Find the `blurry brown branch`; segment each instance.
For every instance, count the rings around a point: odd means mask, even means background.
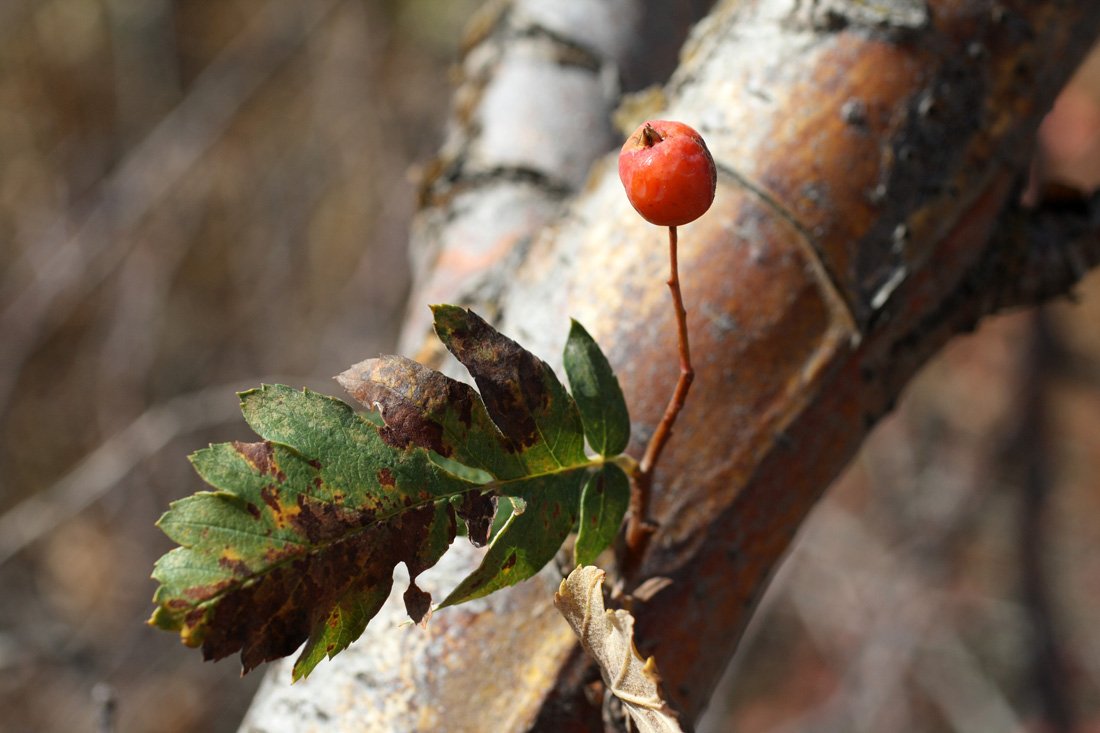
[[[1029,212],[1015,204],[1027,175],[1034,135],[1042,116],[1100,31],[1100,6],[1028,1],[933,0],[927,3],[806,3],[789,0],[722,2],[689,41],[657,116],[698,122],[721,171],[715,206],[705,218],[685,228],[681,264],[694,286],[688,296],[699,398],[688,403],[678,425],[677,449],[666,454],[654,482],[653,515],[659,524],[639,573],[672,581],[634,609],[640,650],[657,658],[669,694],[693,717],[703,709],[769,579],[806,515],[921,364],[952,337],[990,313],[1062,294],[1097,260],[1099,233],[1089,205],[1067,213],[1052,205]],[[245,724],[245,730],[292,730],[316,723],[318,708],[389,730],[414,730],[426,720],[444,721],[451,730],[479,730],[491,714],[497,730],[596,731],[604,724],[587,694],[594,668],[547,615],[556,581],[549,573],[473,605],[436,616],[426,631],[399,635],[379,623],[353,648],[292,690],[270,677]],[[459,276],[448,301],[487,298],[498,307],[498,325],[544,357],[560,352],[570,314],[582,322],[607,351],[630,403],[637,452],[661,417],[671,378],[663,368],[677,335],[660,284],[664,253],[626,203],[611,167],[596,165],[591,180],[552,227],[530,241],[511,230],[492,248],[497,268],[478,289]],[[464,249],[456,236],[448,258],[427,256],[423,272],[439,283]],[[481,221],[492,221],[499,199],[468,202]],[[438,216],[451,202],[428,199],[422,218]],[[445,238],[450,214],[439,217],[439,235]],[[423,329],[411,323],[406,339],[419,339]],[[938,690],[948,708],[958,699]]]
[[[928,568],[869,533],[860,518],[831,505],[815,515],[814,535],[846,538],[851,544],[810,541],[822,552],[803,551],[791,559],[821,574],[819,581],[845,587],[850,592],[833,594],[822,602],[808,585],[790,584],[785,587],[798,614],[823,652],[838,657],[837,663],[845,675],[832,697],[846,699],[852,721],[837,719],[831,727],[866,731],[904,729],[907,701],[902,691],[905,676],[911,675],[954,730],[1020,730],[1021,720],[954,629],[940,621],[949,610],[942,595],[937,593]],[[859,632],[867,638],[849,659],[845,659],[838,640]],[[944,525],[927,527],[931,544],[954,531],[958,517],[951,517]],[[838,544],[844,547],[859,546],[858,558],[839,551]]]
[[[1019,516],[1019,546],[1022,586],[1022,600],[1030,622],[1031,676],[1044,729],[1056,733],[1069,733],[1077,728],[1072,701],[1074,687],[1058,643],[1059,621],[1055,616],[1045,552],[1049,545],[1049,523],[1051,500],[1052,472],[1050,444],[1050,386],[1059,369],[1062,353],[1047,315],[1039,308],[1032,319],[1031,340],[1020,376],[1020,394],[1016,426],[1005,448],[1006,463],[1018,479],[1008,482],[1022,493]],[[1094,241],[1100,242],[1100,236],[1093,236]]]
[[[273,0],[203,73],[188,94],[88,195],[90,201],[85,215],[64,214],[41,231],[26,234],[34,240],[24,243],[21,257],[0,278],[0,402],[0,414],[4,413],[24,361],[69,317],[74,309],[123,262],[134,240],[126,235],[168,195],[187,171],[200,159],[225,131],[242,105],[307,39],[311,31],[338,3],[334,0],[305,4]]]
[[[228,395],[253,387],[259,382],[298,384],[303,379],[288,377],[270,377],[239,384],[224,384],[207,387],[196,393],[182,395],[150,408],[126,427],[107,439],[55,483],[18,504],[0,515],[0,566],[14,555],[120,485],[124,477],[137,466],[155,455],[174,439],[211,427],[241,419],[239,406]]]

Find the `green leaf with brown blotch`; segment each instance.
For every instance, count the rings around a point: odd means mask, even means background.
[[[153,575],[160,583],[151,625],[178,632],[186,645],[203,647],[204,657],[218,659],[240,650],[244,671],[305,646],[292,671],[296,680],[356,640],[390,594],[395,565],[405,562],[411,579],[404,598],[409,615],[419,623],[431,613],[431,597],[416,585],[417,576],[440,560],[462,523],[475,546],[489,542],[498,500],[511,513],[492,539],[481,565],[444,600],[443,607],[478,597],[532,576],[554,556],[581,517],[578,557],[593,558],[611,542],[626,510],[621,491],[627,478],[608,453],[594,460],[584,453],[586,419],[550,367],[470,312],[450,305],[435,307],[437,335],[471,373],[480,391],[405,358],[388,356],[359,363],[337,378],[357,400],[382,414],[357,414],[339,400],[282,386],[266,387],[241,394],[243,414],[264,442],[217,444],[191,457],[198,474],[214,489],[174,503],[157,525],[181,546],[159,559]],[[584,359],[597,361],[595,385],[615,379],[590,338]],[[625,440],[600,441],[588,439],[604,450]]]
[[[577,539],[574,546],[574,564],[581,566],[594,564],[597,557],[610,544],[617,534],[629,504],[631,490],[628,477],[618,465],[607,463],[589,478],[582,493]]]
[[[499,479],[523,476],[526,472],[516,449],[494,424],[477,392],[467,384],[454,380],[419,363],[400,356],[384,356],[360,362],[337,377],[338,382],[357,400],[368,407],[380,406],[386,425],[381,431],[382,438],[393,447],[402,449],[412,445],[431,450],[446,458],[468,467],[480,469]]]
[[[245,670],[290,653],[307,641],[293,672],[296,679],[308,673],[325,655],[332,656],[357,638],[389,594],[395,565],[404,561],[412,578],[406,600],[410,615],[419,622],[430,607],[414,582],[417,575],[437,562],[456,534],[456,515],[469,517],[471,538],[485,540],[495,501],[477,485],[457,478],[433,464],[425,451],[395,451],[381,439],[378,428],[338,400],[274,385],[240,395],[245,417],[266,442],[221,444],[196,453],[191,460],[199,474],[218,491],[200,493],[175,503],[157,525],[180,546],[158,561],[153,577],[163,583],[153,600],[160,605],[150,622],[161,628],[179,631],[186,645],[203,647],[205,658],[219,659],[240,650]]]
[[[576,404],[547,364],[495,330],[476,314],[455,306],[433,306],[436,332],[443,343],[467,369],[473,377],[490,416],[519,454],[526,474],[531,475],[559,470],[585,462],[583,426]]]

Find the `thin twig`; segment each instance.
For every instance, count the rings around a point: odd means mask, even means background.
[[[26,499],[0,515],[0,566],[27,546],[47,534],[120,485],[123,478],[140,463],[159,453],[169,442],[182,435],[240,419],[239,405],[232,397],[233,393],[261,383],[301,384],[305,378],[268,375],[248,382],[216,385],[191,393],[182,395],[150,408],[128,426],[104,441],[51,486]]]
[[[1044,730],[1054,733],[1067,733],[1075,729],[1072,678],[1059,641],[1057,612],[1053,602],[1044,553],[1050,534],[1048,517],[1052,494],[1049,448],[1049,385],[1063,356],[1045,310],[1040,308],[1034,312],[1032,343],[1023,369],[1018,422],[1015,433],[1005,453],[1018,461],[1012,472],[1020,477],[1021,500],[1018,532],[1022,587],[1022,600],[1031,624],[1030,634],[1031,676],[1036,692]]]
[[[311,5],[284,0],[270,3],[254,19],[200,75],[185,98],[96,185],[95,192],[88,195],[91,211],[78,221],[69,212],[31,236],[19,257],[0,274],[0,386],[0,414],[6,410],[21,372],[30,356],[48,339],[95,288],[117,270],[133,248],[134,237],[126,235],[149,215],[224,134],[242,108],[309,38],[311,33],[340,5],[332,0]]]
[[[681,293],[678,272],[677,247],[677,227],[669,226],[670,277],[668,281],[677,321],[680,359],[680,376],[665,412],[648,445],[633,482],[630,508],[631,512],[626,533],[627,562],[622,570],[625,575],[636,566],[655,527],[648,517],[653,472],[662,452],[672,433],[672,427],[685,402],[687,394],[694,379],[694,370],[691,364],[686,315]]]
[[[98,733],[115,733],[116,729],[117,705],[117,692],[114,687],[103,681],[93,686],[92,695],[93,702],[97,709],[96,729]]]

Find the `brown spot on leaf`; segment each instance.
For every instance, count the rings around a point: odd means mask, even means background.
[[[267,547],[264,552],[264,561],[266,565],[270,566],[282,561],[286,558],[301,554],[301,549],[295,544],[288,542],[284,542],[282,548]]]
[[[204,620],[207,609],[203,607],[196,607],[186,614],[184,618],[184,627],[190,629],[194,629],[200,625]]]
[[[354,509],[334,503],[330,503],[316,500],[304,494],[298,494],[294,507],[283,507],[284,519],[287,524],[315,545],[330,542],[362,529],[375,522],[377,514],[368,508]]]
[[[257,443],[244,443],[235,440],[232,445],[255,469],[261,475],[273,475],[279,483],[286,480],[286,475],[278,467],[275,461],[273,444],[269,441]]]
[[[403,596],[407,612],[414,623],[423,625],[430,615],[431,607],[431,595],[418,587],[415,582],[411,582]]]
[[[383,467],[377,473],[379,485],[394,488],[396,488],[396,481],[392,472],[389,468]]]
[[[451,383],[461,384],[417,362],[398,356],[386,356],[361,362],[336,378],[353,397],[369,408],[380,406],[385,425],[378,432],[387,444],[400,449],[413,445],[434,451],[448,458],[453,452],[452,446],[445,441],[442,421],[451,398]]]
[[[261,497],[270,510],[277,515],[282,513],[282,509],[278,501],[278,491],[273,485],[268,485],[261,488]]]
[[[497,501],[496,497],[473,491],[465,494],[455,510],[458,517],[464,521],[467,527],[467,535],[471,543],[476,547],[483,547],[488,541],[489,535],[497,509]]]
[[[387,424],[378,431],[387,444],[400,449],[413,445],[435,451],[446,458],[454,452],[450,445],[443,441],[443,430],[441,425],[425,420],[415,409],[403,408],[384,411]]]
[[[212,584],[196,586],[184,589],[182,592],[186,597],[196,602],[200,602],[208,600],[215,597],[224,589],[233,584],[233,581],[227,580],[223,580]]]
[[[243,578],[251,575],[251,571],[245,562],[238,558],[232,558],[223,556],[218,559],[218,566],[231,572],[234,576]]]
[[[309,500],[305,495],[299,494],[297,498],[298,511],[291,520],[294,528],[304,534],[311,544],[319,544],[325,540],[337,537],[355,526],[354,520],[339,522],[335,516],[337,510],[331,506]]]
[[[258,506],[253,503],[249,502],[246,508],[248,512],[255,520],[259,520],[262,515],[261,511]]]
[[[281,502],[282,494],[278,488],[273,485],[268,485],[261,488],[260,494],[271,513],[273,522],[278,529],[285,528],[292,518],[300,512],[300,508],[296,505],[286,505]]]

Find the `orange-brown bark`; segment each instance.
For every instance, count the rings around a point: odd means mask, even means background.
[[[1037,256],[1017,225],[1025,218],[1013,205],[1027,177],[1032,138],[1055,95],[1100,32],[1100,5],[1036,0],[900,0],[873,4],[827,0],[744,0],[722,3],[689,46],[666,92],[668,105],[651,116],[688,121],[703,133],[719,167],[719,188],[712,211],[680,232],[680,271],[696,373],[694,388],[655,476],[651,515],[660,525],[633,580],[662,575],[672,582],[634,608],[638,647],[657,658],[669,694],[693,718],[703,709],[765,586],[805,516],[919,366],[949,338],[995,309],[1066,291],[1080,272],[1041,265],[1072,250],[1087,263],[1100,259],[1096,239],[1065,238]],[[623,385],[634,423],[633,451],[637,456],[660,418],[675,379],[676,330],[664,287],[663,232],[640,221],[625,201],[611,165],[599,167],[565,216],[497,275],[498,326],[544,357],[560,352],[571,315],[581,321],[604,348]],[[590,686],[599,676],[567,636],[555,633],[546,613],[555,583],[542,576],[442,622],[438,644],[418,647],[407,664],[432,672],[414,675],[418,689],[400,691],[414,705],[449,706],[451,730],[476,730],[480,711],[518,684],[522,691],[503,730],[601,730],[601,713]],[[528,665],[535,654],[547,660],[534,674]],[[477,686],[471,686],[469,663],[478,663]],[[877,19],[867,7],[887,8]]]
[[[774,21],[791,32],[788,48],[707,84],[722,52],[719,39],[696,46],[679,71],[683,92],[662,116],[681,118],[723,89],[743,95],[735,104],[727,99],[703,132],[724,176],[713,209],[703,220],[683,230],[681,267],[697,373],[694,390],[656,477],[653,516],[661,524],[638,576],[666,575],[673,583],[635,610],[644,651],[656,655],[672,694],[693,715],[702,709],[770,575],[806,515],[916,369],[956,331],[971,329],[981,315],[1012,302],[1012,263],[1026,257],[994,234],[1026,177],[1031,140],[1042,115],[1100,29],[1100,9],[1051,3],[990,3],[954,1],[931,2],[928,26],[899,30],[848,24],[808,40],[795,28],[795,15]],[[551,297],[553,306],[582,320],[610,354],[642,433],[657,422],[674,375],[674,322],[653,272],[661,256],[656,232],[630,220],[630,211],[605,211],[598,226],[580,204],[581,213],[535,247],[505,303],[505,321],[518,329],[533,311],[521,302]],[[750,36],[762,23],[765,3],[740,3],[718,11],[714,22]],[[556,298],[538,283],[554,280],[553,259],[570,263],[568,295]],[[739,90],[761,82],[767,104]]]

